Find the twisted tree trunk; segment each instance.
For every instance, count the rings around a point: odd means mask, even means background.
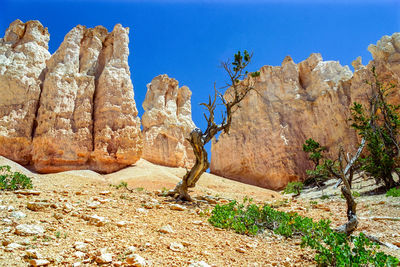
[[[193,201],[189,194],[188,191],[189,188],[194,188],[197,182],[203,173],[208,169],[209,165],[208,159],[207,157],[207,153],[204,147],[204,143],[202,135],[203,135],[200,129],[197,128],[192,131],[188,140],[192,146],[196,159],[195,165],[193,166],[191,170],[187,172],[180,182],[176,185],[175,189],[170,191],[168,195],[176,197],[178,199],[186,201]]]

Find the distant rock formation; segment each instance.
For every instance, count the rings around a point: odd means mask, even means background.
[[[108,173],[122,168],[135,162],[140,158],[142,147],[140,124],[134,99],[133,90],[128,63],[128,37],[129,29],[117,24],[111,33],[101,26],[91,29],[79,25],[69,32],[58,49],[51,57],[47,50],[48,33],[38,21],[24,23],[17,21],[12,23],[0,45],[0,52],[8,47],[15,49],[25,44],[24,38],[17,31],[21,27],[36,27],[34,33],[25,38],[31,52],[26,59],[21,57],[19,65],[13,63],[19,61],[3,60],[0,56],[0,66],[4,65],[13,72],[19,72],[19,68],[27,68],[17,78],[22,81],[32,79],[31,85],[27,82],[23,84],[12,82],[13,76],[2,76],[0,93],[10,97],[0,99],[0,112],[4,110],[13,115],[25,112],[24,120],[29,119],[29,123],[20,122],[18,127],[10,124],[7,118],[0,120],[0,139],[14,137],[11,131],[15,131],[25,139],[14,140],[13,145],[22,147],[23,155],[7,152],[7,150],[19,152],[17,149],[8,149],[6,142],[0,142],[0,154],[24,164],[33,163],[36,170],[43,173],[77,169],[88,169]],[[35,103],[26,111],[20,109],[27,100]],[[26,127],[25,133],[17,128]],[[14,40],[15,44],[8,44]],[[9,133],[2,130],[9,129]]]
[[[186,139],[195,127],[191,115],[191,92],[187,86],[178,87],[178,81],[165,75],[159,75],[152,80],[147,86],[148,90],[143,105],[145,112],[142,117],[144,147],[143,150],[143,158],[156,164],[174,167],[184,167],[189,168],[193,166],[195,161],[195,157],[190,144]]]
[[[5,33],[4,38],[0,39],[0,154],[12,160],[25,165],[31,161],[31,149],[34,124],[41,91],[41,84],[44,77],[44,70],[46,66],[46,60],[50,58],[50,54],[48,50],[49,34],[47,28],[44,28],[39,21],[29,21],[24,23],[18,19],[11,24]]]

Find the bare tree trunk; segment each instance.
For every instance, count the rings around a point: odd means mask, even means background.
[[[344,233],[347,235],[351,235],[353,231],[357,228],[358,224],[358,219],[356,215],[356,203],[353,196],[352,195],[351,191],[351,187],[348,179],[346,178],[345,171],[343,171],[341,158],[339,155],[340,169],[340,173],[341,181],[342,179],[344,185],[341,187],[341,191],[346,200],[347,206],[347,214],[348,222],[341,226],[336,229],[337,232]]]
[[[203,139],[201,130],[197,128],[192,131],[190,135],[190,139],[188,139],[193,149],[196,159],[195,165],[193,166],[191,170],[187,172],[180,182],[176,185],[175,189],[170,191],[167,195],[174,196],[178,199],[186,201],[193,201],[188,192],[188,188],[193,188],[203,173],[208,169],[209,165],[207,153],[204,147]]]

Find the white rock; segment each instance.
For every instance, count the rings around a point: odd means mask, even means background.
[[[159,230],[160,233],[164,233],[166,234],[170,233],[174,233],[174,231],[170,225],[166,225],[162,226]]]
[[[26,256],[26,258],[35,259],[42,259],[43,257],[37,250],[33,249],[30,249],[26,250],[25,258]]]
[[[198,261],[200,262],[196,262],[189,265],[189,267],[209,267],[211,266],[206,263],[207,262],[202,261]]]
[[[75,250],[82,252],[85,252],[85,254],[88,250],[88,244],[83,242],[78,242],[80,241],[76,242],[75,241],[74,246]]]
[[[11,243],[9,244],[5,247],[5,250],[9,252],[13,251],[17,249],[21,249],[25,247],[17,243]]]
[[[134,246],[130,246],[126,248],[126,253],[127,255],[132,254],[137,251],[137,248]]]
[[[43,227],[39,225],[19,224],[21,225],[16,226],[16,230],[15,233],[19,235],[25,236],[30,235],[42,235],[45,231]]]
[[[176,210],[181,211],[186,210],[186,207],[178,204],[170,204],[170,209],[172,210]]]
[[[74,256],[78,258],[85,258],[86,254],[84,252],[80,251],[76,251],[75,253],[74,251]]]
[[[101,204],[99,201],[92,201],[94,202],[89,202],[87,206],[88,208],[95,209]]]
[[[132,254],[134,255],[129,255],[126,259],[126,263],[133,266],[138,267],[147,266],[147,264],[146,260],[142,257],[136,254]]]
[[[14,211],[10,214],[10,218],[11,217],[18,219],[25,218],[26,216],[26,214],[20,211]]]
[[[172,242],[169,247],[172,251],[174,251],[178,252],[183,250],[184,248],[185,247],[181,244],[182,243]]]
[[[33,266],[46,266],[50,264],[51,263],[47,260],[43,259],[33,259],[28,262]]]

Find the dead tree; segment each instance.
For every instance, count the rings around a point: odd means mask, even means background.
[[[174,189],[168,192],[168,195],[184,201],[193,201],[188,192],[188,188],[194,188],[201,175],[209,168],[209,164],[205,145],[216,135],[220,132],[228,134],[231,126],[233,113],[238,109],[240,103],[253,88],[254,81],[254,77],[259,76],[259,72],[251,73],[247,79],[243,80],[249,74],[245,70],[251,61],[252,55],[245,50],[243,56],[239,51],[235,56],[233,62],[228,61],[221,64],[223,68],[227,73],[229,77],[229,81],[224,88],[227,88],[228,93],[224,95],[223,93],[219,92],[214,83],[214,94],[213,98],[209,97],[208,103],[201,103],[209,115],[204,114],[207,124],[207,129],[203,132],[198,128],[194,129],[187,140],[189,141],[193,149],[196,159],[195,165],[188,171]],[[216,125],[214,115],[217,104],[217,99],[224,106],[225,110],[222,116],[222,122]]]

